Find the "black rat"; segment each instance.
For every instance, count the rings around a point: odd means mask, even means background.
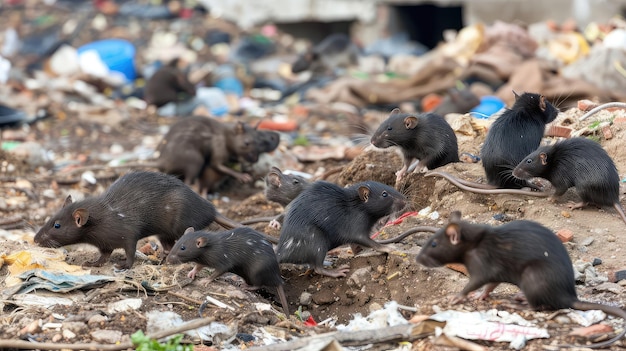
[[[582,310],[601,310],[608,314],[626,319],[626,311],[616,307],[601,304],[579,301],[576,292],[574,274],[571,260],[563,244],[552,231],[536,222],[524,220],[513,221],[503,225],[493,227],[485,224],[473,224],[462,220],[460,212],[456,211],[451,214],[449,223],[428,240],[417,256],[417,262],[427,267],[436,267],[451,263],[460,263],[465,265],[470,276],[468,284],[453,298],[453,304],[463,301],[469,293],[486,286],[479,298],[487,298],[490,292],[501,282],[517,285],[523,293],[531,308],[538,310],[555,310],[567,308]],[[587,346],[588,347],[605,347],[622,338],[626,333],[625,328],[619,335],[607,341]]]
[[[185,230],[184,234],[176,243],[167,257],[166,261],[173,264],[188,262],[195,262],[196,266],[188,274],[189,278],[194,279],[196,274],[202,267],[206,266],[215,269],[208,280],[212,280],[227,272],[233,273],[243,278],[250,288],[263,286],[276,287],[285,314],[289,316],[289,308],[283,286],[284,282],[280,274],[279,266],[271,243],[260,233],[248,227],[242,227],[231,230],[217,232],[195,231],[193,226]]]
[[[524,158],[513,170],[513,176],[522,179],[528,179],[534,177],[539,177],[548,180],[555,188],[554,197],[562,196],[571,186],[575,188],[582,202],[572,205],[570,209],[581,208],[589,204],[594,204],[600,206],[613,206],[617,211],[624,222],[626,222],[626,216],[619,200],[619,186],[620,178],[614,162],[605,150],[597,142],[584,138],[576,137],[561,141],[549,146],[543,146]]]
[[[457,138],[453,130],[443,117],[429,113],[417,116],[412,114],[402,113],[396,107],[381,124],[371,137],[371,143],[378,148],[386,148],[397,145],[403,153],[403,167],[396,174],[396,181],[400,180],[406,173],[413,159],[419,159],[415,172],[433,169],[454,162],[459,162]]]
[[[383,252],[390,252],[392,248],[379,243],[370,238],[371,229],[379,219],[402,209],[406,205],[407,199],[392,187],[375,181],[361,182],[344,188],[326,181],[316,181],[301,193],[290,205],[285,217],[276,251],[279,263],[308,264],[316,273],[333,277],[344,277],[348,271],[348,267],[340,267],[334,270],[325,269],[323,265],[324,257],[329,250],[345,244],[353,244],[371,248]]]
[[[494,187],[516,189],[527,187],[536,188],[525,180],[515,179],[511,174],[514,167],[525,157],[539,147],[544,134],[546,125],[554,120],[558,114],[558,110],[542,95],[533,93],[525,93],[521,95],[514,94],[516,99],[514,105],[495,120],[489,129],[481,151],[482,163],[488,180],[488,184]]]
[[[171,248],[187,227],[201,229],[206,227],[214,221],[226,228],[238,227],[242,225],[221,215],[210,202],[199,195],[177,178],[158,172],[138,171],[125,174],[118,179],[100,196],[90,197],[78,202],[73,202],[71,196],[67,197],[63,207],[42,226],[35,236],[34,242],[45,247],[59,247],[72,244],[87,243],[97,247],[101,254],[99,260],[85,264],[91,266],[99,266],[105,263],[115,248],[124,248],[127,260],[118,267],[125,269],[132,267],[135,259],[136,246],[139,239],[153,235],[157,235],[166,253]]]

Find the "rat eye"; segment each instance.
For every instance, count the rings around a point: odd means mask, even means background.
[[[532,158],[531,160],[530,158],[526,160],[527,165],[528,164],[532,163]]]
[[[182,251],[186,250],[186,248],[183,244],[180,248],[181,252]]]
[[[431,247],[437,247],[437,243],[438,242],[435,241],[431,242]]]
[[[53,226],[54,226],[55,229],[59,229],[61,226],[61,224],[57,222],[55,222]]]
[[[387,197],[388,195],[389,194],[385,191],[382,192],[382,197]]]
[[[387,130],[392,130],[392,128],[393,127],[389,126],[388,125]]]
[[[293,182],[293,184],[299,184],[299,180],[298,179],[294,179]]]

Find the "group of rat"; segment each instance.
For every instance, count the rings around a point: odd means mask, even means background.
[[[564,246],[551,230],[533,221],[517,220],[497,227],[462,221],[460,212],[453,212],[444,228],[418,227],[386,241],[375,241],[369,236],[377,222],[410,206],[406,198],[392,186],[373,181],[366,181],[344,187],[323,180],[309,181],[296,175],[286,175],[274,166],[265,178],[267,199],[285,206],[285,213],[270,223],[281,230],[278,239],[244,225],[253,221],[239,223],[225,217],[201,193],[210,189],[226,174],[245,182],[251,180],[249,175],[235,171],[224,164],[234,161],[256,162],[260,153],[275,150],[280,136],[272,131],[262,131],[240,122],[228,123],[205,117],[186,117],[173,125],[158,147],[160,172],[137,171],[124,174],[101,195],[75,202],[68,196],[61,210],[50,218],[33,238],[40,246],[55,247],[80,243],[90,244],[100,249],[100,259],[84,265],[99,266],[106,262],[114,249],[123,248],[127,258],[117,268],[130,269],[134,263],[137,241],[156,234],[167,256],[166,263],[196,262],[196,266],[187,274],[192,280],[203,266],[215,269],[209,281],[227,272],[241,276],[250,287],[266,286],[276,287],[284,312],[290,314],[278,263],[306,264],[317,273],[333,277],[345,277],[349,270],[348,265],[330,269],[323,265],[328,250],[350,244],[355,254],[363,246],[386,254],[394,250],[392,244],[417,231],[435,232],[418,254],[416,261],[429,268],[450,263],[463,263],[470,274],[469,282],[451,302],[461,302],[473,291],[486,286],[479,298],[485,298],[501,282],[518,285],[531,308],[552,310],[567,308],[585,310],[596,309],[626,319],[626,312],[617,307],[580,301],[577,297],[572,263]],[[619,177],[613,161],[597,143],[583,138],[572,138],[539,148],[546,124],[556,119],[557,109],[539,94],[525,93],[491,125],[480,155],[489,184],[480,184],[460,180],[442,172],[430,171],[451,162],[459,162],[457,139],[453,130],[441,116],[430,113],[415,115],[394,110],[371,137],[371,143],[378,148],[399,147],[403,154],[403,167],[395,174],[398,181],[410,171],[428,171],[427,176],[443,176],[463,189],[483,193],[506,193],[546,196],[529,178],[540,177],[549,180],[556,189],[555,196],[562,195],[569,187],[575,187],[584,204],[613,205],[626,221],[618,199]],[[590,347],[606,347],[626,335],[626,329],[613,338]],[[218,232],[204,231],[214,221],[228,230]],[[200,192],[190,188],[197,183]],[[414,159],[420,160],[415,166],[410,165]]]

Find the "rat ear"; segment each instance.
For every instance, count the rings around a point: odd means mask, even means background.
[[[418,118],[415,116],[409,116],[404,119],[406,129],[413,129],[417,126],[418,122]]]
[[[515,102],[516,101],[521,97],[513,90],[512,91],[513,93],[515,98]]]
[[[267,176],[268,180],[270,184],[276,187],[280,187],[281,185],[281,180],[279,174],[278,174],[275,172],[270,172]]]
[[[453,211],[450,215],[449,221],[451,222],[456,221],[460,221],[462,217],[462,213],[459,211]]]
[[[445,229],[445,233],[448,237],[451,244],[454,245],[458,245],[461,241],[461,229],[459,225],[457,224],[448,224],[446,228]]]
[[[545,96],[541,95],[540,97],[539,106],[542,112],[545,112],[546,108],[546,101]]]
[[[389,117],[390,116],[392,116],[400,113],[401,112],[399,108],[394,108],[390,113]]]
[[[539,159],[540,157],[541,163],[544,167],[545,166],[548,164],[547,158],[547,154],[544,152],[543,152],[539,154]]]
[[[196,244],[197,248],[202,248],[207,246],[207,239],[204,237],[198,237],[196,240]]]
[[[63,205],[63,208],[68,205],[72,203],[73,203],[72,197],[71,194],[67,196]]]
[[[75,223],[77,227],[81,227],[85,225],[87,222],[89,218],[89,212],[87,209],[83,208],[79,208],[74,211],[72,215],[74,219]]]
[[[360,186],[358,190],[360,199],[364,202],[367,202],[369,198],[370,190],[367,186]]]
[[[183,236],[184,235],[190,233],[192,233],[196,230],[192,227],[188,227],[184,232]]]

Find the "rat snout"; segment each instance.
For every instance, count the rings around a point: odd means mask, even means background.
[[[517,167],[513,170],[512,175],[515,177],[521,179],[528,179],[532,177],[528,172],[519,167]]]
[[[179,257],[172,252],[170,252],[166,258],[166,262],[170,264],[177,264],[181,263],[181,261]]]
[[[416,261],[426,267],[432,268],[442,266],[442,264],[438,261],[432,257],[427,254],[423,253],[424,249],[416,256]]]

